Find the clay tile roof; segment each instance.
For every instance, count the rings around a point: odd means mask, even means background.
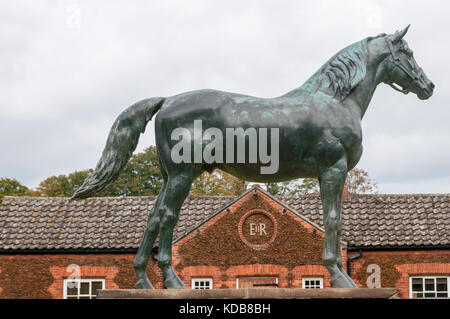
[[[71,201],[67,198],[12,197],[6,196],[0,205],[0,250],[20,250],[87,249],[103,250],[108,249],[137,249],[146,226],[148,215],[155,201],[156,196],[136,197],[103,197],[77,201]],[[186,200],[180,213],[179,221],[174,231],[174,240],[191,231],[235,198],[234,196],[189,196]]]
[[[347,241],[349,247],[384,247],[382,248],[413,246],[450,246],[450,194],[427,194],[373,195],[351,194],[348,201],[343,201],[342,218],[342,238]],[[308,195],[300,197],[284,197],[278,198],[311,221],[323,227],[322,216],[322,208],[319,195]],[[317,205],[311,205],[314,196]]]
[[[6,196],[0,205],[0,250],[97,250],[106,250],[137,249],[146,225],[148,214],[157,197],[106,197],[75,201],[71,201],[67,198],[11,197]],[[342,220],[343,224],[342,239],[351,247],[383,247],[428,246],[450,246],[450,194],[424,195],[361,195],[351,194],[348,200],[343,202]],[[237,196],[188,196],[180,213],[179,221],[174,231],[174,241],[183,237],[236,200]],[[285,204],[296,213],[323,228],[320,196],[315,194],[296,197],[276,197],[277,201]]]

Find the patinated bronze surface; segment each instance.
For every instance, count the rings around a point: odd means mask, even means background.
[[[152,288],[145,271],[151,250],[159,232],[160,236],[158,264],[164,274],[164,288],[185,288],[183,283],[172,269],[172,234],[182,204],[189,192],[192,181],[205,170],[210,171],[218,168],[248,181],[263,182],[276,182],[307,177],[318,177],[320,184],[325,232],[323,261],[331,275],[331,287],[348,288],[357,287],[343,269],[340,253],[341,213],[341,196],[347,172],[356,166],[362,154],[362,140],[361,121],[378,84],[384,82],[404,93],[413,92],[421,99],[428,99],[433,93],[434,85],[417,64],[404,38],[408,28],[390,35],[383,34],[364,39],[345,48],[330,59],[300,87],[276,98],[261,98],[213,90],[202,90],[184,93],[170,97],[155,97],[138,102],[127,109],[117,118],[111,130],[102,156],[95,170],[75,193],[72,198],[85,198],[95,194],[116,178],[135,150],[140,134],[144,132],[147,123],[156,113],[155,122],[156,144],[164,183],[156,202],[150,213],[146,230],[134,262],[137,278],[136,288],[143,289]],[[172,134],[178,127],[187,128],[195,137],[194,122],[201,120],[203,129],[218,128],[224,137],[228,128],[279,128],[279,138],[276,145],[270,138],[268,148],[272,150],[279,149],[279,166],[277,171],[263,174],[261,169],[268,166],[260,161],[239,163],[218,163],[203,159],[187,162],[175,163],[170,154],[177,142],[172,139]],[[192,151],[205,149],[211,141],[194,139],[192,141]]]

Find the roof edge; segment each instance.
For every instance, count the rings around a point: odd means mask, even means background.
[[[253,191],[257,190],[263,194],[263,195],[268,197],[282,207],[283,207],[290,211],[299,218],[313,227],[325,234],[325,230],[317,224],[311,221],[307,218],[288,205],[284,202],[260,187],[259,185],[255,184],[250,188],[245,191],[240,195],[220,208],[213,214],[208,218],[197,225],[188,232],[173,241],[173,245],[174,244],[182,240],[191,234],[203,225],[221,213],[246,196]],[[342,239],[340,240],[341,246],[348,247],[348,242]]]
[[[73,248],[75,249],[0,249],[0,255],[13,255],[17,254],[20,255],[28,255],[51,254],[116,254],[133,253],[137,253],[138,248],[116,248],[110,249],[106,248],[90,249],[92,248],[86,249],[79,248],[79,249]]]
[[[0,249],[0,255],[28,255],[51,254],[116,254],[137,253],[138,248],[119,248],[109,249],[105,248],[99,249],[92,249],[87,249]],[[425,251],[440,250],[450,250],[450,245],[432,245],[420,246],[417,245],[413,246],[372,246],[374,247],[366,246],[347,246],[347,252],[370,251],[416,251],[421,250]]]
[[[275,202],[282,207],[286,208],[299,218],[313,227],[325,234],[325,229],[321,227],[321,226],[310,220],[305,216],[301,214],[296,210],[283,201],[278,198],[267,191],[263,189],[257,185],[254,185],[253,188],[259,188],[257,189],[266,196],[270,198]],[[346,247],[348,246],[348,242],[341,237],[340,241],[341,245]]]
[[[208,218],[200,222],[199,224],[195,225],[192,229],[173,241],[173,245],[182,240],[191,234],[203,225],[207,223],[209,221],[214,218],[234,204],[246,196],[253,190],[254,186],[253,187],[246,190],[240,195],[235,197],[235,199],[229,202],[222,206],[218,209]]]

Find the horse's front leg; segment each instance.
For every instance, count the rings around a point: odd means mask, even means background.
[[[341,217],[341,199],[343,188],[347,174],[347,162],[345,156],[332,166],[321,169],[321,175],[319,179],[320,185],[320,189],[323,207],[323,222],[325,230],[325,237],[323,251],[323,261],[331,276],[331,286],[335,288],[355,288],[356,286],[352,280],[345,272],[342,267],[342,261],[340,251]]]

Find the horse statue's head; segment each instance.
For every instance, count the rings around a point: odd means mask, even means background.
[[[380,43],[384,48],[384,52],[386,56],[383,67],[384,67],[384,75],[383,82],[384,82],[392,87],[396,90],[406,94],[413,92],[422,100],[427,99],[431,97],[435,86],[432,81],[428,78],[422,69],[418,65],[413,55],[413,51],[409,47],[407,43],[403,38],[409,29],[409,25],[406,28],[393,34],[383,36],[378,40],[385,41]],[[397,84],[400,88],[396,86]]]

